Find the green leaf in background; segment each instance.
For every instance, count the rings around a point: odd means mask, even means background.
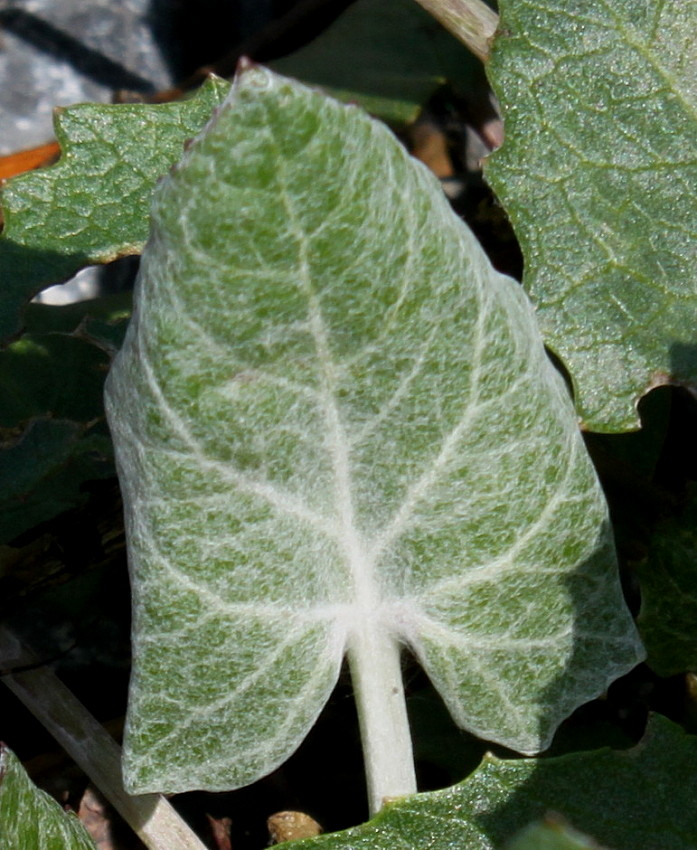
[[[44,334],[26,334],[0,353],[0,428],[7,429],[18,423],[40,415],[71,419],[87,422],[101,413],[100,398],[110,359],[105,353],[85,339],[68,334],[48,333]]]
[[[107,262],[117,257],[140,252],[147,237],[150,196],[155,183],[180,156],[184,142],[200,130],[230,87],[224,80],[212,79],[189,101],[158,105],[132,104],[109,105],[81,104],[57,112],[55,131],[63,152],[57,166],[28,173],[7,182],[1,193],[5,223],[0,242],[0,338],[16,333],[19,327],[21,306],[44,287],[64,280],[86,265]]]
[[[281,846],[298,850],[427,850],[499,850],[532,822],[551,812],[557,813],[576,828],[612,850],[694,850],[697,831],[697,739],[659,715],[653,718],[643,740],[634,748],[622,751],[605,749],[554,758],[503,760],[490,756],[466,781],[446,790],[413,796],[389,805],[368,824],[343,832]]]
[[[86,340],[112,356],[121,346],[132,308],[132,294],[129,290],[63,305],[57,305],[33,302],[26,307],[24,318],[25,334],[65,334]]]
[[[542,6],[532,0],[501,0],[501,29],[487,69],[505,114],[506,141],[487,166],[486,175],[511,217],[525,256],[525,286],[535,304],[545,341],[566,363],[575,386],[578,410],[590,430],[615,431],[637,426],[636,400],[652,386],[669,381],[697,381],[697,232],[697,163],[695,159],[697,70],[697,4],[683,0],[618,0],[609,4],[581,0],[551,0]]]
[[[377,716],[400,712],[399,641],[410,645],[460,725],[528,753],[546,747],[559,721],[636,663],[644,654],[620,594],[602,495],[580,438],[564,382],[546,358],[532,310],[518,284],[494,271],[472,235],[451,211],[435,178],[407,155],[388,130],[356,107],[347,107],[259,67],[243,72],[213,123],[155,194],[152,236],[143,257],[133,322],[107,382],[107,404],[125,500],[135,605],[134,670],[125,746],[127,782],[132,791],[231,788],[274,770],[301,743],[332,690],[347,648],[360,710],[382,688]],[[386,731],[368,744],[395,750]]]
[[[28,307],[26,318],[28,332],[0,352],[0,544],[10,541],[25,531],[81,503],[86,498],[81,486],[88,481],[112,476],[114,472],[111,442],[104,422],[103,387],[112,354],[120,344],[130,309],[129,298],[116,295],[64,307],[33,304]]]
[[[648,652],[648,663],[658,675],[667,676],[688,671],[697,672],[697,489],[693,488],[690,500],[679,515],[663,522],[654,533],[647,558],[637,566],[641,589],[642,604],[638,624]]]
[[[395,126],[415,120],[419,111],[438,88],[447,82],[459,90],[471,91],[483,75],[481,63],[457,40],[412,0],[357,0],[321,35],[295,53],[272,63],[271,67],[280,73],[323,87],[340,100],[358,103],[370,112]]]
[[[454,732],[452,718],[438,695],[430,684],[423,688],[415,688],[411,681],[407,701],[410,728],[414,745],[414,759],[421,770],[432,771],[436,768],[438,780],[429,787],[440,787],[458,781],[477,767],[487,750],[486,744],[479,739],[460,731]]]
[[[562,821],[552,818],[545,818],[545,820],[531,825],[523,830],[510,842],[506,846],[506,850],[604,850],[595,841],[570,828]]]
[[[83,826],[74,814],[64,811],[55,800],[32,783],[16,756],[4,745],[0,743],[0,846],[5,850],[95,850],[95,845]]]
[[[36,419],[31,421],[17,441],[0,450],[0,543],[9,542],[25,531],[79,504],[85,497],[81,490],[83,482],[113,475],[112,446],[106,428],[71,421],[50,419]]]

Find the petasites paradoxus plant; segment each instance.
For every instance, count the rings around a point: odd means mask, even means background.
[[[582,443],[565,385],[547,360],[530,305],[515,282],[495,272],[468,230],[451,212],[434,177],[408,156],[386,128],[362,113],[256,66],[241,71],[225,104],[155,194],[150,238],[138,283],[134,319],[108,381],[107,401],[125,499],[135,610],[133,676],[125,746],[125,780],[132,791],[232,788],[251,782],[283,762],[303,740],[328,698],[347,652],[359,708],[372,806],[416,789],[400,672],[400,646],[413,650],[461,726],[528,754],[546,747],[560,720],[640,659],[642,651],[621,597],[603,499]]]

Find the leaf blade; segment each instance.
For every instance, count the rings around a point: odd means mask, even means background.
[[[139,253],[147,237],[149,201],[154,184],[179,157],[184,142],[201,128],[227,92],[228,84],[218,78],[209,80],[190,101],[167,104],[127,104],[109,105],[81,104],[61,110],[56,115],[56,134],[63,152],[56,166],[28,173],[7,182],[1,193],[5,225],[0,240],[0,337],[12,336],[21,324],[18,313],[30,298],[47,286],[64,281],[85,265],[108,262],[121,256]]]
[[[565,386],[546,358],[531,309],[518,285],[493,270],[471,235],[452,214],[435,179],[409,158],[386,129],[363,114],[257,67],[244,71],[215,122],[156,194],[151,241],[143,259],[135,319],[108,381],[108,407],[125,494],[136,602],[136,674],[127,746],[132,789],[181,790],[205,779],[206,788],[248,782],[259,775],[264,735],[292,709],[303,716],[264,769],[271,770],[298,745],[332,690],[344,646],[353,647],[373,628],[413,647],[462,724],[523,749],[540,749],[571,705],[592,697],[642,656],[634,628],[621,600],[599,487],[581,444]],[[201,771],[178,764],[173,786],[173,757],[166,746],[164,766],[152,763],[156,737],[137,732],[171,709],[170,730],[183,721],[195,730],[200,698],[188,710],[176,696],[199,681],[210,637],[197,639],[196,661],[188,676],[172,675],[185,662],[197,617],[210,617],[217,597],[237,635],[249,621],[259,630],[257,644],[220,639],[229,660],[217,658],[213,702],[229,685],[218,669],[233,666],[233,691],[251,677],[282,634],[307,636],[310,621],[322,627],[305,670],[285,697],[261,687],[264,717],[227,701],[227,720],[203,726],[203,738],[228,751],[235,768],[223,769],[224,758],[200,755]],[[506,637],[557,645],[513,712],[507,691],[521,682],[510,654],[502,682],[467,667],[463,640],[481,653],[486,642],[505,654]],[[560,622],[570,636],[581,611],[605,648],[601,654],[556,640]],[[530,599],[549,577],[537,562],[559,577],[529,634],[524,617]],[[584,605],[564,586],[578,569],[578,583],[593,591]],[[491,596],[505,602],[502,629],[492,627]],[[567,695],[540,693],[562,677],[568,662]],[[454,636],[457,651],[438,658],[444,632]],[[469,634],[458,606],[472,616]],[[175,648],[158,653],[160,637]],[[489,669],[501,658],[489,652]]]
[[[506,760],[488,756],[479,768],[462,783],[441,791],[421,794],[392,803],[367,824],[343,832],[280,846],[302,850],[389,850],[397,846],[410,850],[425,847],[437,850],[459,847],[498,850],[532,821],[554,811],[609,849],[628,850],[643,846],[672,850],[690,850],[694,846],[695,814],[692,804],[695,784],[694,767],[697,739],[658,714],[651,719],[644,738],[634,748],[619,751],[608,748],[551,758]]]
[[[693,489],[688,491],[688,500],[679,513],[660,522],[654,531],[645,559],[637,565],[637,574],[640,582],[642,602],[637,622],[648,652],[647,664],[660,675],[667,677],[694,670],[697,665],[697,638],[694,627],[697,603],[697,495]]]
[[[672,381],[696,382],[697,362],[694,346],[695,239],[694,224],[696,174],[694,150],[697,51],[690,34],[697,23],[694,3],[625,0],[611,4],[554,2],[541,7],[529,2],[502,3],[502,27],[487,70],[501,102],[506,122],[506,143],[491,158],[485,174],[506,207],[522,245],[526,266],[524,285],[536,305],[544,338],[566,363],[574,381],[579,412],[590,430],[619,431],[638,427],[636,403],[651,387]]]
[[[95,850],[95,845],[82,824],[74,814],[64,811],[55,800],[32,783],[16,756],[4,745],[0,745],[0,819],[4,844],[8,848],[21,848],[25,850]]]

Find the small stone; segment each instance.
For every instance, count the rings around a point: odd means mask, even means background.
[[[279,844],[286,841],[317,837],[322,831],[321,826],[311,817],[303,812],[291,811],[281,811],[270,816],[267,821],[268,830],[273,844]]]

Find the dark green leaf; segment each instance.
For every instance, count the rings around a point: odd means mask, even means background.
[[[659,675],[668,676],[687,671],[697,672],[697,490],[693,489],[691,499],[679,515],[662,523],[654,534],[647,558],[638,567],[641,586],[642,604],[638,624],[648,652],[648,663]]]
[[[697,829],[697,739],[658,715],[654,717],[643,740],[635,747],[626,751],[601,750],[547,759],[500,760],[491,756],[463,783],[443,791],[419,795],[390,804],[368,824],[351,830],[285,846],[294,850],[447,850],[499,850],[522,829],[552,810],[600,843],[615,850],[695,850]]]
[[[483,74],[481,64],[469,51],[412,0],[359,0],[347,9],[326,32],[294,54],[272,63],[272,67],[279,72],[325,88],[334,96],[344,101],[360,103],[366,110],[392,124],[403,124],[414,119],[432,94],[447,81],[457,90],[472,91],[478,81],[482,86]]]
[[[80,487],[86,481],[114,475],[111,442],[104,426],[52,419],[35,419],[30,422],[17,441],[0,452],[0,543],[8,542],[23,532],[78,504],[84,497]]]
[[[226,82],[213,78],[189,101],[157,105],[133,104],[108,105],[82,104],[58,111],[55,132],[63,152],[58,164],[51,168],[37,170],[8,181],[1,193],[5,224],[0,241],[0,338],[16,333],[20,326],[20,308],[43,287],[65,280],[85,265],[109,262],[117,257],[140,252],[147,237],[150,196],[155,183],[180,156],[184,142],[202,128],[214,107],[220,103],[229,87]]]
[[[82,483],[114,474],[111,443],[104,423],[103,386],[112,355],[120,345],[130,310],[130,296],[117,295],[65,307],[31,304],[27,311],[27,325],[31,330],[0,353],[0,544],[84,501]]]
[[[565,361],[575,386],[578,408],[589,429],[615,431],[638,425],[635,403],[651,387],[669,380],[697,382],[697,299],[697,164],[695,157],[697,82],[697,3],[683,0],[617,0],[602,3],[591,0],[501,0],[501,29],[487,70],[502,103],[507,141],[491,158],[486,175],[509,212],[527,260],[524,283],[537,308],[545,341]]]

